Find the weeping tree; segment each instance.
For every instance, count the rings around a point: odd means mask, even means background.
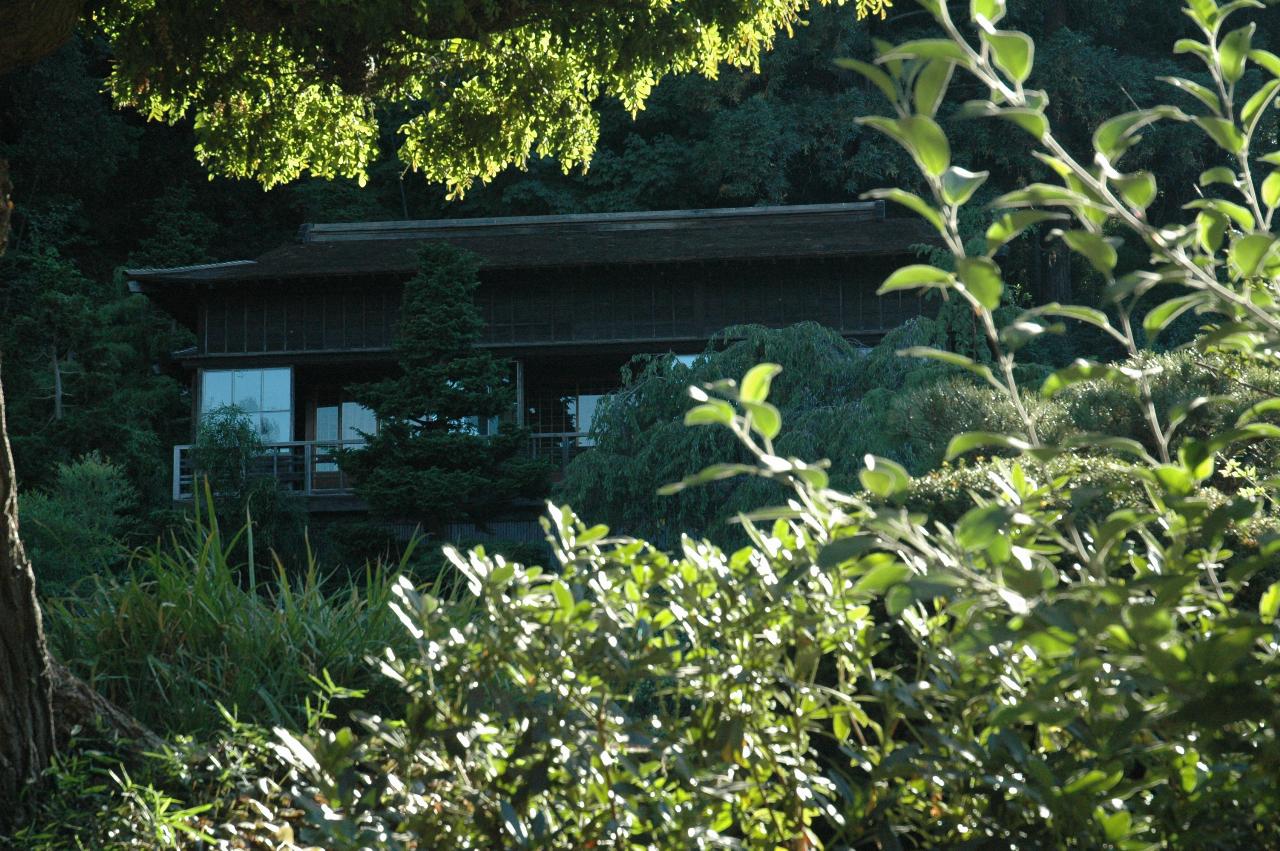
[[[365,179],[386,116],[394,116],[404,163],[458,194],[535,155],[557,158],[565,168],[587,164],[599,135],[595,105],[603,98],[618,98],[634,113],[663,75],[693,71],[714,74],[721,63],[749,66],[811,5],[832,0],[675,0],[657,5],[649,0],[569,0],[552,4],[539,0],[446,0],[408,5],[391,0],[312,4],[209,0],[52,0],[40,3],[0,0],[0,75],[47,55],[64,43],[78,24],[97,27],[116,59],[108,86],[116,102],[167,122],[194,120],[197,157],[214,172],[275,185],[303,175]],[[43,768],[53,751],[50,667],[42,636],[31,568],[19,544],[15,478],[4,432],[0,429],[0,498],[3,502],[5,535],[0,552],[0,790],[0,822],[13,817],[18,790]],[[0,250],[6,242],[10,206],[8,165],[0,160]],[[889,0],[855,0],[859,15],[882,13]]]

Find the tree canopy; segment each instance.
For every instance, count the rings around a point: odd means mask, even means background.
[[[95,9],[94,19],[109,39],[116,61],[108,84],[117,102],[135,106],[153,119],[195,119],[198,157],[213,170],[274,185],[304,174],[364,178],[377,153],[381,126],[396,127],[401,160],[460,195],[475,179],[488,180],[510,164],[522,165],[534,154],[558,159],[566,169],[589,160],[600,131],[595,105],[604,96],[616,97],[632,112],[640,109],[661,77],[694,70],[713,77],[722,63],[753,67],[780,32],[793,27],[812,0],[709,0],[654,3],[649,0],[508,0],[443,0],[410,6],[390,0],[314,4],[113,0]],[[884,0],[858,0],[861,14],[883,10]]]

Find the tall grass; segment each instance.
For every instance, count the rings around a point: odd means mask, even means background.
[[[316,680],[330,678],[340,686],[364,692],[359,708],[378,710],[396,695],[366,658],[405,646],[409,638],[388,605],[392,583],[413,550],[397,566],[373,562],[355,579],[323,574],[307,547],[304,569],[288,574],[276,557],[254,552],[251,524],[230,537],[223,535],[212,512],[198,512],[195,518],[167,541],[135,554],[130,570],[120,577],[100,576],[83,596],[47,604],[47,625],[52,647],[61,660],[112,700],[157,731],[202,735],[224,726],[219,704],[244,721],[300,729],[305,722],[307,701],[317,691]]]

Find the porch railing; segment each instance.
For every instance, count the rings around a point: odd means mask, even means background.
[[[362,440],[344,441],[292,441],[266,444],[261,454],[251,459],[248,473],[255,477],[275,478],[285,490],[305,496],[344,496],[353,493],[350,478],[338,468],[337,456],[340,451],[360,448]],[[527,451],[531,457],[551,459],[560,472],[575,457],[591,445],[585,433],[536,433],[531,435]],[[173,447],[172,497],[176,501],[192,500],[197,486],[194,444],[184,444]]]
[[[359,440],[343,441],[292,441],[266,444],[261,453],[250,460],[248,474],[253,477],[268,477],[276,479],[285,490],[307,496],[346,495],[352,492],[349,477],[338,468],[337,455],[343,449],[357,449],[365,443]],[[194,444],[176,445],[173,450],[173,471],[172,494],[175,501],[189,500],[193,498],[197,483]]]

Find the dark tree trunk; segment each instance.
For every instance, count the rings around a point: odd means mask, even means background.
[[[58,49],[70,36],[84,9],[84,0],[0,0],[0,74],[38,60]]]
[[[11,199],[12,187],[9,177],[9,166],[6,159],[0,156],[0,256],[4,255],[7,245],[10,220],[13,204]]]
[[[0,386],[0,522],[3,526],[3,539],[0,543],[0,825],[11,824],[18,814],[20,794],[27,783],[37,778],[48,763],[54,747],[51,668],[44,637],[33,572],[19,538],[17,486],[5,422],[3,391]]]

